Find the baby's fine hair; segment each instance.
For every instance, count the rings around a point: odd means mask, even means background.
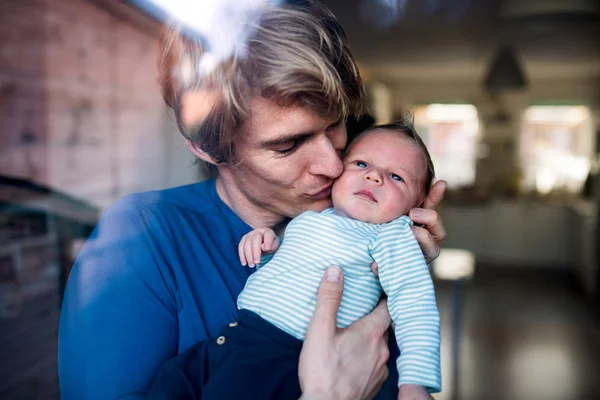
[[[426,196],[428,195],[434,179],[435,179],[435,172],[433,163],[431,157],[427,148],[421,137],[418,134],[410,117],[403,117],[403,118],[388,124],[376,125],[367,128],[352,141],[353,144],[360,138],[375,132],[387,132],[399,134],[411,140],[421,151],[427,163],[427,169],[423,185],[423,190]]]

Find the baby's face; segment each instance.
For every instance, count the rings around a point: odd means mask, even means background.
[[[388,222],[408,213],[411,208],[418,206],[424,201],[423,181],[426,175],[426,160],[419,148],[408,139],[396,133],[383,132],[374,132],[360,138],[353,144],[344,159],[344,172],[333,184],[332,199],[336,213],[365,222],[378,224]]]

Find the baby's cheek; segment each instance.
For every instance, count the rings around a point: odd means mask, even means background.
[[[341,177],[339,178],[334,183],[332,189],[332,199],[334,203],[337,201],[342,201],[344,197],[347,190],[347,186],[345,182],[346,181],[343,181]]]

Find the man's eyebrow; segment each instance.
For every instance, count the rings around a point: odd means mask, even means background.
[[[288,142],[304,139],[315,134],[315,132],[300,132],[302,133],[288,134],[283,134],[278,137],[261,142],[261,146],[265,147],[269,147],[279,145]]]

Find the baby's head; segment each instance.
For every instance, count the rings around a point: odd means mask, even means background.
[[[332,201],[336,213],[358,220],[370,223],[386,223],[406,214],[410,209],[422,205],[429,192],[434,176],[434,168],[428,151],[422,140],[417,134],[412,123],[405,121],[372,127],[361,134],[351,143],[344,157],[344,172],[334,183],[332,191]]]

